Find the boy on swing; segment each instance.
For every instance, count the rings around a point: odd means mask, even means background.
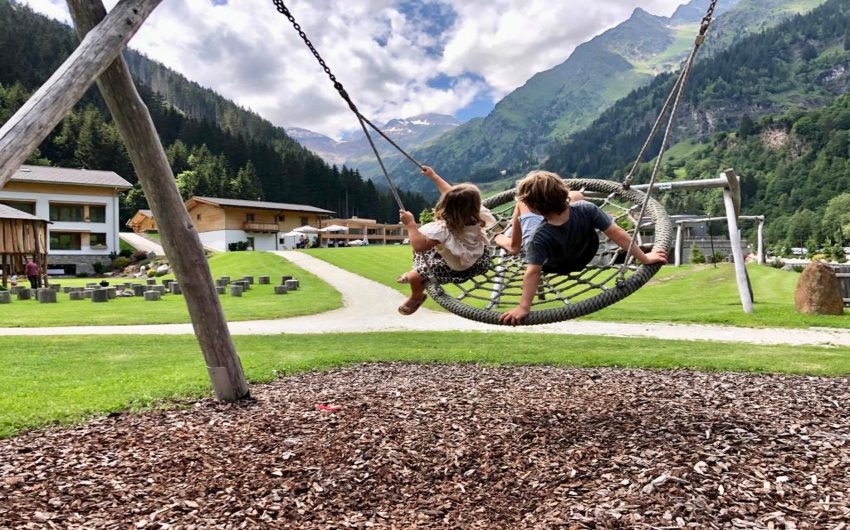
[[[612,218],[594,204],[585,200],[581,192],[570,192],[563,180],[556,174],[544,171],[535,171],[530,173],[518,183],[516,195],[517,204],[513,215],[510,238],[503,235],[497,236],[495,243],[513,254],[518,254],[521,248],[525,250],[527,267],[523,278],[521,299],[517,307],[503,314],[499,319],[502,324],[519,325],[530,312],[532,302],[537,291],[542,273],[566,274],[583,270],[596,254],[599,244],[598,229],[623,250],[632,246],[632,255],[643,264],[667,263],[667,254],[663,251],[645,253],[636,245],[631,245],[631,236],[614,222]]]

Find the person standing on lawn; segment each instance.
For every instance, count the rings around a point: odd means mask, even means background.
[[[38,289],[40,286],[40,268],[31,258],[27,258],[27,262],[25,267],[25,271],[31,287],[33,289]]]

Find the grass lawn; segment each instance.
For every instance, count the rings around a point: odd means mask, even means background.
[[[721,264],[716,268],[710,265],[704,266],[664,267],[649,284],[621,302],[584,318],[607,321],[652,321],[724,324],[748,327],[817,327],[850,328],[850,311],[845,311],[845,316],[818,316],[797,314],[794,309],[794,289],[800,274],[780,270],[767,266],[750,265],[749,269],[755,298],[755,311],[750,316],[742,312],[732,264]],[[304,252],[408,294],[406,286],[396,284],[394,280],[397,275],[409,269],[411,264],[411,250],[409,246],[376,246],[372,247],[313,249]],[[437,304],[430,300],[425,304],[431,308],[438,308]]]
[[[687,369],[842,376],[850,374],[850,349],[750,345],[726,343],[671,341],[601,337],[535,336],[533,341],[510,333],[426,332],[325,335],[238,336],[234,338],[250,382],[271,381],[280,375],[307,370],[322,370],[360,362],[420,362],[509,364],[546,364],[568,366],[611,366],[659,369]],[[193,336],[110,336],[93,339],[86,337],[0,337],[0,438],[52,423],[72,423],[92,415],[150,406],[167,399],[196,398],[209,395],[209,384],[202,357]]]
[[[341,307],[342,301],[340,293],[310,273],[291,264],[279,256],[262,252],[219,253],[210,258],[209,263],[214,277],[229,276],[236,278],[248,275],[260,276],[265,275],[271,276],[272,285],[255,285],[241,297],[222,296],[221,301],[227,319],[232,321],[260,319],[270,319],[318,313]],[[67,294],[59,293],[57,304],[40,304],[35,301],[19,301],[15,299],[12,304],[0,306],[3,327],[153,324],[190,322],[183,295],[167,295],[157,302],[147,302],[140,298],[118,298],[105,303],[93,303],[89,300],[70,301]],[[274,295],[273,288],[283,275],[292,275],[301,281],[300,290],[286,295]],[[54,279],[63,286],[79,286],[101,280],[92,278]],[[123,283],[132,280],[106,278],[111,283]],[[174,278],[170,274],[157,280]]]

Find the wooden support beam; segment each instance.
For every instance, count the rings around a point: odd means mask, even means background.
[[[737,176],[733,170],[728,170],[721,175],[731,184],[723,190],[724,202],[727,216],[729,235],[736,274],[736,280],[743,309],[745,313],[753,313],[753,300],[744,258],[741,246],[741,239],[737,221],[740,204],[740,200],[735,198],[735,190],[739,188],[733,182],[737,183]]]
[[[98,28],[87,36],[71,55],[27,102],[0,129],[0,189],[9,179],[79,100],[101,72],[111,64],[161,0],[121,0]]]
[[[125,143],[142,187],[158,225],[164,249],[184,294],[195,332],[201,347],[216,396],[221,400],[235,401],[249,396],[249,389],[231,337],[199,236],[192,223],[177,188],[175,179],[147,108],[139,96],[123,58],[119,55],[112,65],[107,68],[98,79],[98,85]],[[101,0],[67,0],[78,34],[82,37],[91,31],[97,31],[100,21],[109,19]]]

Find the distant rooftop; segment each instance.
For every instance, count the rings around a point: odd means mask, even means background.
[[[278,203],[258,201],[204,197],[195,196],[188,199],[224,206],[239,207],[261,209],[294,211],[308,213],[314,213],[327,215],[334,214],[335,212],[307,205],[286,203]]]
[[[0,204],[0,219],[29,220],[46,222],[46,220],[38,217],[3,204]]]
[[[110,171],[64,168],[56,167],[24,165],[11,177],[10,181],[92,186],[125,189],[129,189],[133,186],[126,180],[114,172]]]

